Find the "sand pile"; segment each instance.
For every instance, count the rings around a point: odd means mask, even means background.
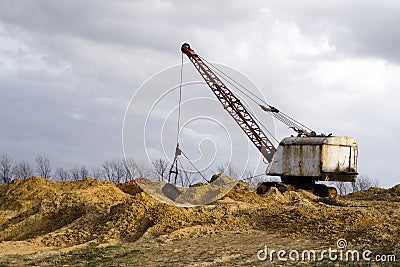
[[[368,191],[355,194],[348,198],[335,200],[321,199],[303,190],[281,193],[275,188],[271,188],[264,196],[248,190],[249,184],[240,182],[222,198],[207,205],[194,207],[179,207],[160,202],[142,191],[136,181],[117,186],[110,182],[100,182],[91,178],[77,182],[54,182],[38,177],[33,177],[25,181],[17,180],[8,185],[0,185],[0,242],[24,240],[46,246],[67,247],[82,244],[94,243],[98,244],[115,240],[133,242],[141,238],[151,238],[165,235],[175,239],[217,234],[222,231],[243,231],[253,229],[295,238],[301,236],[317,237],[333,241],[342,238],[365,244],[378,244],[382,247],[395,247],[398,243],[391,243],[393,239],[400,240],[400,221],[399,202],[385,202],[382,206],[371,205],[365,200],[352,200],[356,197],[367,199],[372,193]],[[391,195],[393,200],[400,186],[386,190],[379,190],[379,196]],[[147,183],[151,186],[159,186],[151,183]]]
[[[209,203],[219,199],[228,193],[235,185],[238,181],[234,178],[220,174],[212,176],[212,183],[198,183],[195,185],[188,188],[173,185],[162,181],[157,183],[141,178],[140,180],[136,179],[136,184],[140,186],[141,189],[161,202],[172,205],[176,205],[182,207],[190,207],[197,206]],[[123,190],[128,193],[127,189],[120,188]]]
[[[31,239],[49,246],[68,246],[90,242],[106,242],[113,239],[122,239],[130,241],[135,241],[144,235],[151,236],[157,236],[170,233],[180,229],[183,236],[187,233],[183,228],[193,229],[202,232],[201,227],[213,232],[230,229],[252,229],[256,223],[249,216],[256,205],[262,204],[277,205],[284,201],[284,196],[277,192],[280,201],[271,196],[260,196],[253,192],[247,191],[244,183],[239,184],[225,197],[206,206],[187,208],[181,208],[160,202],[143,192],[135,180],[118,186],[110,182],[100,182],[91,178],[77,182],[54,182],[38,177],[33,177],[25,181],[17,180],[6,186],[2,186],[0,218],[0,241],[14,241]],[[140,182],[155,186],[142,178]]]
[[[18,179],[9,185],[2,193],[0,197],[0,220],[2,223],[0,226],[0,241],[21,240],[43,236],[49,233],[63,229],[69,237],[72,231],[66,231],[65,227],[73,230],[77,224],[81,224],[108,213],[109,209],[114,205],[123,201],[129,197],[109,181],[101,182],[91,178],[77,182],[54,182],[38,177],[33,177],[24,181]],[[82,238],[78,240],[74,240],[70,243],[77,243],[81,242]],[[88,238],[84,238],[83,243]]]
[[[400,184],[388,189],[373,187],[367,190],[357,191],[359,192],[352,193],[346,196],[346,199],[365,200],[387,201],[391,201],[400,202]]]
[[[119,188],[124,192],[131,195],[134,195],[138,193],[143,192],[143,190],[140,186],[139,183],[141,183],[146,184],[146,183],[150,184],[154,183],[150,180],[145,178],[137,178],[118,185]]]

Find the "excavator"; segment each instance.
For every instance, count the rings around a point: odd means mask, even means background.
[[[324,181],[333,182],[337,181],[346,182],[355,182],[358,174],[357,169],[358,148],[356,139],[350,137],[318,134],[294,119],[264,101],[258,96],[254,95],[260,101],[259,105],[262,110],[270,114],[296,132],[296,136],[285,137],[276,148],[262,128],[260,122],[230,90],[210,67],[215,67],[201,57],[192,49],[188,43],[184,43],[181,47],[181,52],[187,56],[218,100],[260,152],[268,164],[265,174],[271,176],[280,176],[281,182],[263,182],[258,185],[257,193],[262,194],[266,193],[270,187],[275,187],[282,192],[300,189],[309,191],[320,197],[337,197],[337,189],[317,182]]]

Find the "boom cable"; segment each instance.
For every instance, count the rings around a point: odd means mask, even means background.
[[[286,114],[274,108],[270,105],[263,99],[248,89],[240,83],[228,75],[212,63],[203,58],[204,57],[199,56],[202,60],[208,63],[211,67],[217,73],[228,83],[245,96],[256,104],[260,106],[263,104],[268,106],[271,110],[270,111],[263,109],[272,114],[272,116],[291,128],[298,132],[302,130],[304,131],[313,132],[313,130],[298,121]],[[265,126],[261,124],[275,140],[276,140],[274,136],[269,132]],[[258,101],[254,100],[257,99]]]
[[[235,80],[218,68],[213,64],[205,59],[199,56],[199,57],[210,65],[214,70],[216,72],[229,84],[235,88],[240,92],[246,96],[252,101],[258,105],[260,104],[242,90],[235,85],[234,83],[241,87],[252,95],[260,100],[267,105],[269,105],[263,99],[259,97]],[[253,113],[251,108],[248,107],[246,103],[242,103],[253,117],[263,128],[275,141],[279,143],[274,134],[273,135],[264,124],[259,120],[257,118],[254,113]]]
[[[223,71],[217,67],[212,63],[203,58],[204,57],[199,56],[202,60],[208,63],[213,69],[214,67],[215,72],[218,72],[220,76],[224,77],[224,80],[230,84],[243,94],[247,96],[247,97],[258,105],[260,104],[260,103],[256,101],[245,93],[240,89],[237,87],[239,86],[250,94],[264,104],[269,106],[269,105],[266,101],[249,90],[244,86],[228,75]]]
[[[186,155],[182,150],[183,157],[184,156],[192,166],[201,176],[206,182],[209,182],[200,171],[201,170],[198,170],[194,164],[192,162]]]

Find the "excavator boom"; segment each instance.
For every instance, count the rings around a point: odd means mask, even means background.
[[[186,54],[212,91],[223,106],[249,138],[269,163],[271,162],[276,150],[272,143],[267,136],[262,130],[253,117],[241,102],[225,85],[218,77],[196,53],[191,49],[189,44],[184,43],[181,48],[182,53]]]

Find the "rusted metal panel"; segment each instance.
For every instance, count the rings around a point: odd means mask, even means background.
[[[321,163],[322,161],[322,171],[327,172],[343,173],[348,172],[356,172],[355,159],[355,151],[354,147],[348,146],[327,145],[323,145]]]
[[[267,170],[267,174],[271,175],[286,176],[320,176],[320,145],[280,145],[277,150],[272,161]]]
[[[334,137],[326,140],[326,141],[322,147],[321,161],[322,163],[322,172],[343,173],[357,173],[357,165],[358,149],[356,141],[354,138],[341,136],[342,137]]]
[[[283,173],[283,146],[279,145],[272,159],[272,160],[268,166],[267,171],[266,169],[266,174],[276,176],[281,176]]]
[[[289,145],[284,147],[283,168],[283,176],[320,176],[320,145]]]
[[[270,165],[266,172],[268,175],[310,177],[316,177],[317,181],[326,179],[333,180],[346,180],[353,179],[357,172],[357,159],[358,153],[356,140],[354,138],[342,136],[338,137],[334,136],[320,136],[316,137],[290,137],[283,139],[279,145]],[[349,178],[342,175],[350,175]]]

